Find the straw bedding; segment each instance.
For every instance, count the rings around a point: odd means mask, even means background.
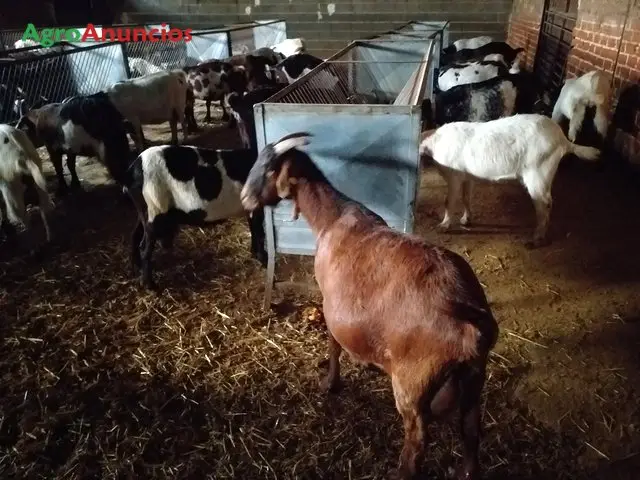
[[[80,161],[79,170],[86,191],[59,202],[53,221],[58,243],[39,260],[0,242],[0,478],[217,478],[384,479],[397,460],[403,431],[386,376],[343,361],[346,388],[338,395],[326,396],[318,388],[326,356],[326,336],[316,293],[279,295],[272,312],[261,311],[265,272],[249,255],[249,231],[243,218],[210,229],[184,228],[172,251],[156,250],[156,280],[166,289],[158,296],[141,291],[129,267],[129,237],[136,216],[117,188],[104,182],[104,172],[91,161]],[[517,186],[477,186],[473,197],[478,226],[469,232],[441,234],[434,232],[446,188],[431,170],[424,175],[417,222],[419,233],[466,256],[485,286],[502,331],[491,364],[484,399],[482,462],[489,479],[637,479],[640,471],[639,278],[640,202],[637,188],[623,175],[572,164],[560,170],[554,190],[553,243],[549,248],[530,252],[521,245],[534,219],[529,199]],[[429,427],[428,468],[434,478],[442,478],[449,464],[461,458],[456,420]],[[311,258],[279,258],[277,279],[313,283]],[[221,125],[196,139],[202,145],[232,146],[238,139]],[[146,130],[156,143],[169,140],[167,125]]]

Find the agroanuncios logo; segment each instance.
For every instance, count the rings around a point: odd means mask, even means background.
[[[126,27],[106,28],[96,27],[89,22],[83,32],[77,28],[43,28],[39,33],[34,24],[29,22],[22,37],[23,42],[30,39],[44,47],[49,47],[58,42],[65,41],[74,42],[97,41],[148,42],[168,41],[177,42],[183,40],[187,42],[192,39],[192,29],[183,30],[176,28],[164,29],[168,26],[162,22],[161,29],[153,28],[148,30],[143,27]]]

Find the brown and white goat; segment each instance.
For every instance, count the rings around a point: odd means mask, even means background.
[[[304,216],[316,237],[315,274],[321,291],[329,341],[329,373],[322,383],[323,388],[333,391],[340,385],[339,358],[343,348],[358,362],[376,365],[390,375],[397,409],[403,418],[405,437],[396,477],[413,480],[419,474],[425,447],[426,427],[432,419],[450,414],[456,406],[460,408],[463,446],[463,462],[457,473],[458,480],[479,478],[478,452],[481,409],[480,398],[484,383],[488,356],[497,339],[498,329],[483,290],[470,265],[458,254],[428,243],[416,236],[403,234],[390,228],[383,219],[359,203],[336,191],[308,155],[296,148],[307,144],[309,134],[299,133],[286,136],[263,149],[251,171],[241,193],[243,205],[249,211],[265,206],[275,206],[282,199],[293,199],[296,211]]]

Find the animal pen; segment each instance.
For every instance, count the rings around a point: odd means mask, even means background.
[[[60,102],[71,95],[89,95],[107,88],[117,82],[155,72],[194,65],[203,61],[226,58],[236,53],[274,45],[286,40],[286,22],[282,20],[265,20],[241,25],[192,32],[192,41],[120,42],[116,41],[84,42],[60,42],[47,49],[37,46],[0,51],[0,123],[15,123],[20,116],[16,108],[16,100],[25,96],[34,101],[43,96],[50,102]],[[157,26],[145,25],[147,31]],[[5,30],[3,38],[10,38]],[[18,88],[26,93],[19,94]]]
[[[307,150],[313,160],[337,189],[380,215],[391,227],[403,232],[413,232],[415,207],[418,191],[420,161],[418,148],[421,129],[421,104],[425,95],[432,97],[436,52],[441,49],[443,23],[422,30],[412,29],[411,33],[389,32],[373,39],[353,42],[306,75],[262,103],[254,106],[257,140],[259,149],[289,133],[304,130],[314,136]],[[265,222],[268,258],[267,276],[264,303],[266,309],[270,304],[274,282],[276,254],[315,255],[315,239],[307,222],[302,217],[292,220],[293,206],[291,201],[283,201],[278,206],[265,208]]]

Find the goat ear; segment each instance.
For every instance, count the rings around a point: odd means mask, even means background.
[[[303,146],[309,144],[310,140],[309,139],[312,135],[306,132],[299,132],[284,136],[273,146],[276,156],[280,156],[292,149]]]
[[[277,176],[275,184],[277,193],[281,199],[285,199],[291,195],[291,185],[297,183],[296,179],[290,176],[291,161],[286,159],[283,163]]]

